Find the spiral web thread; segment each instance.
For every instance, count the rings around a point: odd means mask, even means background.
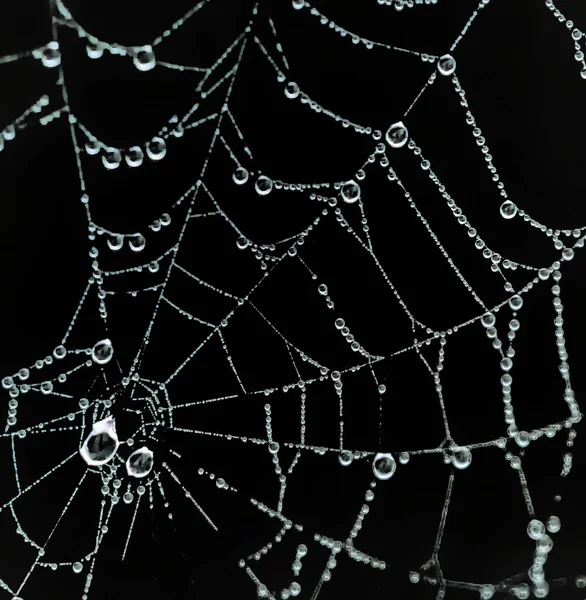
[[[210,67],[188,66],[155,61],[155,51],[212,0],[203,0],[149,44],[138,48],[103,42],[81,27],[61,0],[52,0],[53,39],[44,47],[0,58],[0,64],[33,57],[55,72],[63,103],[53,108],[45,95],[5,128],[0,141],[6,152],[19,129],[64,120],[68,122],[90,239],[107,238],[110,251],[125,243],[139,253],[147,242],[143,234],[108,231],[94,221],[81,158],[86,155],[111,170],[120,164],[165,159],[167,144],[206,122],[216,123],[212,140],[196,180],[151,227],[154,232],[166,226],[181,208],[187,208],[177,241],[150,264],[113,271],[101,270],[97,248],[90,249],[92,275],[60,344],[51,355],[3,379],[2,384],[10,396],[8,420],[3,438],[11,445],[16,493],[0,510],[10,511],[21,536],[38,554],[23,580],[14,588],[1,580],[1,587],[17,598],[25,594],[27,582],[39,568],[69,568],[86,576],[81,598],[89,598],[94,566],[109,523],[126,485],[123,502],[135,505],[122,554],[128,553],[135,521],[145,495],[151,505],[167,502],[166,487],[179,486],[206,524],[217,531],[218,526],[168,464],[155,461],[152,472],[138,486],[117,471],[123,466],[116,455],[109,466],[85,468],[47,539],[33,541],[21,527],[18,515],[20,501],[36,486],[79,457],[79,447],[26,487],[20,486],[18,448],[28,438],[62,430],[79,431],[80,448],[94,422],[108,414],[122,390],[131,386],[133,399],[144,402],[144,409],[136,411],[142,423],[135,434],[156,438],[158,428],[193,436],[214,436],[231,442],[267,446],[281,490],[273,506],[245,497],[258,510],[281,523],[281,529],[271,541],[239,563],[254,584],[250,597],[285,598],[301,594],[301,587],[295,580],[278,590],[269,590],[251,566],[278,545],[291,529],[303,531],[303,524],[291,521],[283,509],[287,479],[306,452],[332,459],[331,452],[346,466],[355,460],[372,461],[375,477],[365,493],[365,501],[346,540],[336,540],[312,531],[314,541],[332,550],[316,587],[302,594],[315,600],[323,586],[336,574],[337,555],[343,554],[373,570],[385,570],[384,558],[370,555],[355,543],[375,496],[375,489],[394,474],[396,457],[344,446],[343,380],[362,370],[370,374],[379,393],[382,410],[385,385],[379,384],[373,366],[404,353],[417,353],[435,383],[446,437],[438,447],[395,452],[402,469],[407,467],[410,456],[421,454],[438,455],[453,464],[431,558],[408,575],[413,583],[421,581],[437,587],[437,598],[442,598],[450,586],[472,590],[486,599],[499,592],[512,592],[520,598],[529,596],[531,587],[521,582],[523,573],[495,583],[472,583],[446,579],[440,565],[441,540],[458,471],[469,466],[473,454],[493,445],[504,450],[509,440],[522,449],[543,435],[551,438],[565,427],[571,447],[581,415],[571,384],[564,334],[560,279],[564,262],[572,260],[586,240],[586,227],[569,230],[552,230],[529,215],[510,200],[495,167],[485,138],[470,108],[451,55],[434,56],[366,39],[336,24],[305,0],[293,0],[291,10],[304,10],[353,44],[410,54],[430,64],[431,75],[397,124],[399,139],[382,132],[350,121],[314,101],[290,78],[288,62],[271,17],[256,3],[248,24]],[[234,183],[251,185],[253,174],[242,166],[255,161],[230,108],[233,89],[244,53],[257,49],[274,70],[285,94],[322,116],[373,140],[373,153],[347,181],[324,183],[286,183],[260,174],[254,185],[259,196],[280,188],[325,204],[320,214],[295,235],[270,245],[259,245],[245,235],[222,208],[206,175],[213,148],[222,147],[234,163]],[[372,260],[411,324],[414,343],[387,356],[371,354],[350,331],[340,316],[332,323],[357,356],[354,367],[337,371],[319,363],[289,341],[254,303],[255,291],[286,261],[299,261],[313,279],[320,279],[303,258],[301,248],[326,220],[333,220]],[[183,116],[173,119],[142,148],[119,150],[98,139],[76,116],[68,102],[67,75],[61,64],[58,33],[64,27],[73,29],[88,45],[88,54],[98,60],[105,51],[133,60],[138,69],[165,68],[196,74],[198,101]],[[550,265],[525,265],[505,258],[488,248],[434,172],[422,149],[408,133],[408,114],[424,93],[442,77],[451,81],[454,96],[484,157],[502,201],[502,218],[520,218],[551,239],[560,258]],[[391,186],[398,186],[408,203],[478,307],[478,316],[439,332],[429,328],[411,313],[374,251],[360,186],[371,170],[385,169]],[[250,305],[286,348],[299,380],[282,382],[285,393],[301,389],[300,441],[277,440],[271,429],[271,403],[265,405],[266,439],[182,427],[181,409],[202,404],[263,395],[269,397],[278,388],[246,390],[223,334],[241,306]],[[452,436],[441,389],[441,373],[450,336],[467,327],[483,328],[500,358],[507,436],[459,448]],[[535,287],[552,284],[555,334],[569,415],[566,419],[529,432],[517,429],[510,393],[512,388],[513,344],[524,297]],[[462,275],[397,174],[389,164],[397,139],[419,160],[422,171],[435,185],[459,224],[466,230],[473,248],[489,260],[491,271],[501,277],[509,297],[496,306],[487,306]],[[140,347],[127,373],[119,363],[120,383],[110,384],[93,348],[73,349],[65,347],[81,310],[91,295],[97,294],[104,338],[117,338],[108,326],[107,298],[117,293],[136,295],[154,293],[157,300]],[[243,297],[206,283],[181,265],[181,246],[192,219],[222,219],[232,228],[239,249],[255,254],[262,275]],[[98,478],[102,483],[103,500],[93,549],[77,561],[51,562],[44,551],[82,486]],[[141,365],[160,312],[170,309],[208,329],[209,333],[163,381],[153,381],[141,375]],[[198,354],[205,345],[218,338],[240,389],[239,394],[177,404],[166,388]],[[336,449],[305,444],[305,399],[314,383],[331,380],[339,399],[339,445]],[[527,534],[537,543],[531,568],[534,596],[545,597],[550,586],[542,566],[554,543],[546,532],[559,531],[558,517],[550,517],[545,525],[537,520],[520,453],[506,452],[505,458],[517,473],[530,521]],[[165,295],[169,281],[177,273],[232,301],[233,307],[217,325],[192,314]],[[24,393],[67,399],[80,408],[18,430],[19,401]],[[97,372],[110,392],[90,401],[67,393],[67,380],[77,372]],[[162,275],[159,284],[118,293],[107,289],[109,280],[145,270]],[[544,3],[569,31],[584,78],[586,67],[580,45],[584,34],[562,15],[551,0]],[[70,356],[77,364],[54,378],[25,383],[32,375]],[[195,110],[205,111],[205,100],[226,90],[221,110],[194,120]],[[491,0],[482,0],[448,50],[452,53]],[[363,231],[354,230],[344,216],[345,205],[356,204],[362,216]],[[508,270],[528,272],[527,284],[516,291],[507,278]],[[495,314],[511,310],[506,339],[500,340]],[[436,366],[431,364],[420,350],[435,339],[440,345]],[[223,479],[200,469],[221,491],[242,494]],[[295,450],[295,459],[287,468],[278,457],[281,446]],[[315,377],[303,380],[297,366],[299,359],[314,367]],[[308,548],[300,544],[292,566],[293,581]],[[255,33],[261,19],[267,22],[274,39],[264,39]],[[197,213],[198,201],[203,195],[215,206],[215,211]],[[566,477],[572,468],[572,454],[565,453],[560,475]],[[330,309],[333,305],[325,283],[315,289]],[[238,138],[238,148],[228,145],[226,130]],[[395,1],[394,6],[418,8],[419,3]],[[579,576],[574,583],[582,588],[586,580]],[[556,585],[567,583],[570,579],[558,579]]]

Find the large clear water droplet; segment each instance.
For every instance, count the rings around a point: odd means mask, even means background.
[[[541,521],[536,519],[532,519],[529,523],[527,529],[527,533],[529,537],[533,540],[539,540],[545,533],[545,525]]]
[[[456,69],[456,61],[451,55],[447,54],[440,57],[437,64],[438,66],[438,70],[441,75],[446,76],[452,75]]]
[[[515,217],[518,211],[517,207],[512,201],[508,200],[503,202],[500,208],[500,213],[503,218],[507,219],[511,219]]]
[[[268,177],[264,175],[260,175],[255,183],[255,189],[258,194],[262,196],[267,195],[272,191],[273,187],[273,181]]]
[[[166,154],[166,144],[165,140],[159,137],[155,137],[147,143],[146,147],[146,151],[148,156],[151,160],[156,161],[161,160]]]
[[[408,140],[408,133],[407,129],[404,124],[400,121],[390,126],[386,134],[386,139],[388,144],[393,148],[399,148],[404,147]]]
[[[361,189],[359,185],[355,181],[351,180],[344,184],[341,191],[342,198],[345,202],[350,204],[356,202],[361,196]]]
[[[461,447],[455,446],[451,448],[451,459],[452,463],[456,468],[461,470],[466,468],[470,466],[472,458],[471,450],[467,447]]]
[[[154,454],[148,447],[144,446],[131,453],[126,462],[126,467],[128,475],[137,478],[142,478],[147,476],[152,470],[154,462]]]
[[[248,181],[249,175],[248,171],[242,167],[238,167],[233,174],[233,181],[238,185],[244,184]]]
[[[111,170],[118,168],[121,162],[122,158],[121,154],[119,150],[114,148],[107,148],[102,156],[102,163],[106,169]]]
[[[380,480],[387,480],[392,477],[396,469],[396,462],[391,453],[377,453],[373,461],[372,466],[373,472],[376,478]]]
[[[146,244],[146,239],[140,234],[136,236],[130,237],[128,242],[131,250],[135,252],[140,252],[145,248]]]
[[[131,146],[125,153],[125,159],[127,164],[131,167],[136,167],[141,166],[143,162],[144,156],[143,150],[138,146]]]
[[[91,432],[80,449],[80,454],[89,466],[96,466],[105,464],[111,460],[115,455],[119,446],[119,442],[115,427],[115,421],[113,417],[107,417],[107,418],[93,424]]]
[[[154,51],[150,45],[146,45],[135,49],[134,53],[133,62],[136,68],[141,71],[148,71],[153,69],[156,65],[156,61]]]
[[[92,358],[95,363],[100,364],[105,364],[110,361],[112,357],[114,352],[112,344],[109,339],[103,339],[95,344],[92,350]]]

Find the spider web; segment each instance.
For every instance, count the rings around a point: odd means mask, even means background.
[[[328,2],[232,3],[229,19],[220,2],[200,1],[162,30],[160,17],[136,25],[137,6],[113,20],[80,5],[55,0],[32,51],[7,52],[0,62],[27,83],[14,100],[1,138],[6,197],[20,199],[23,240],[6,246],[21,260],[11,273],[13,303],[5,310],[13,340],[3,383],[7,409],[2,458],[6,468],[0,506],[4,553],[0,562],[1,593],[8,598],[36,598],[50,585],[65,597],[127,597],[128,593],[173,597],[342,597],[398,591],[407,597],[542,596],[586,584],[575,549],[582,523],[578,517],[580,457],[572,450],[582,416],[568,358],[573,340],[565,322],[576,303],[564,294],[566,271],[573,291],[586,228],[549,221],[549,210],[529,200],[510,165],[500,171],[499,150],[507,157],[506,135],[492,143],[490,131],[499,129],[477,89],[481,60],[462,49],[484,19],[496,20],[497,0],[445,9],[446,3],[378,2],[396,8],[374,25],[371,14],[348,14]],[[567,82],[586,77],[581,30],[549,0],[530,11],[575,46]],[[154,459],[144,478],[131,475],[131,456],[149,451]],[[452,24],[432,44],[416,30],[432,31],[434,20],[447,15]],[[88,464],[87,449],[106,453],[104,464]],[[387,77],[391,88],[374,93],[373,80]],[[505,545],[511,556],[494,561]],[[475,543],[474,561],[463,556]],[[315,68],[316,57],[332,64]],[[384,30],[392,16],[393,36]]]

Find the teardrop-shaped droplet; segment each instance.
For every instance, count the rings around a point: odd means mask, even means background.
[[[133,62],[136,68],[141,71],[148,71],[153,69],[156,65],[156,61],[154,51],[150,45],[146,45],[139,48],[136,48],[134,52]]]
[[[402,122],[398,122],[390,126],[386,134],[386,139],[388,144],[393,148],[399,148],[404,147],[408,140],[408,132],[406,127]]]
[[[102,156],[102,163],[106,169],[111,170],[118,168],[121,162],[122,158],[121,154],[119,150],[114,148],[107,148]]]
[[[124,241],[124,236],[120,234],[111,237],[107,237],[107,244],[109,248],[113,251],[117,251],[121,249],[123,245]]]
[[[268,195],[272,191],[273,187],[273,181],[268,177],[264,175],[260,175],[255,183],[255,189],[258,194],[262,196]]]
[[[515,217],[518,211],[517,207],[512,201],[508,200],[503,202],[500,208],[500,213],[503,218],[507,219],[511,219]]]
[[[144,153],[142,149],[138,146],[131,146],[125,153],[125,160],[127,164],[131,167],[137,167],[142,165],[144,157]]]
[[[119,446],[119,442],[115,427],[115,421],[113,417],[107,417],[107,418],[93,424],[91,432],[86,439],[80,450],[81,455],[88,465],[95,466],[105,464],[111,460],[115,455]]]
[[[373,472],[376,478],[380,480],[387,480],[391,478],[395,472],[396,468],[396,462],[391,453],[377,453],[373,461],[372,466]]]
[[[233,181],[238,185],[244,184],[248,181],[249,175],[248,171],[242,167],[238,167],[233,174]]]
[[[48,68],[54,68],[60,65],[61,61],[61,55],[59,49],[59,45],[57,41],[52,41],[44,47],[41,51],[41,61],[44,66]]]
[[[164,139],[159,137],[155,137],[147,143],[146,147],[146,151],[148,156],[151,160],[156,161],[161,160],[166,154],[166,143]]]
[[[148,268],[150,272],[154,273],[158,271],[159,269],[159,263],[156,261],[152,261],[154,262],[149,263]]]
[[[451,459],[452,463],[456,468],[461,470],[467,468],[471,464],[472,456],[470,449],[467,447],[461,447],[455,446],[451,448]]]
[[[104,364],[108,363],[111,359],[114,352],[112,342],[108,339],[103,339],[95,344],[92,350],[92,358],[95,363],[100,364]]]
[[[445,54],[439,58],[437,65],[439,73],[444,76],[448,76],[453,74],[456,69],[456,62],[454,58],[449,54]]]
[[[148,447],[144,446],[131,453],[126,462],[126,467],[128,475],[137,478],[142,478],[147,476],[152,470],[154,462],[154,454]]]
[[[300,92],[300,91],[299,87],[297,83],[293,81],[291,81],[286,84],[284,92],[287,98],[294,99],[298,97]]]
[[[128,242],[131,250],[135,252],[139,252],[143,250],[146,244],[146,239],[140,234],[136,236],[130,237]]]
[[[360,198],[361,194],[361,189],[359,185],[355,181],[351,180],[344,184],[341,191],[342,198],[345,202],[350,204],[356,202]]]

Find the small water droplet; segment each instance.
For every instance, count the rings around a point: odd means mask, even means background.
[[[144,153],[142,149],[138,146],[131,146],[125,153],[125,160],[129,167],[138,167],[142,165],[144,158]]]
[[[242,167],[238,167],[233,174],[233,181],[238,185],[242,185],[247,182],[249,178],[249,174],[248,170]]]
[[[448,76],[453,74],[456,69],[456,61],[450,54],[446,54],[439,58],[437,65],[439,73],[444,76]]]
[[[386,134],[386,139],[388,144],[393,148],[399,148],[404,147],[408,140],[408,133],[407,129],[404,124],[400,121],[390,126]]]
[[[265,175],[260,175],[255,183],[255,189],[257,193],[261,196],[268,195],[272,191],[273,187],[273,181]]]
[[[102,155],[102,162],[105,168],[109,170],[113,170],[119,167],[121,162],[122,158],[121,154],[119,150],[114,148],[107,148]]]
[[[140,234],[129,238],[129,241],[128,241],[130,249],[135,252],[141,252],[145,247],[146,243],[146,239]]]
[[[141,47],[134,49],[133,63],[138,70],[143,71],[148,71],[153,69],[156,65],[156,61],[154,51],[150,45],[146,45]]]
[[[146,144],[146,149],[147,155],[150,159],[154,161],[158,161],[164,158],[167,151],[166,147],[166,143],[164,139],[159,137],[155,137]]]
[[[92,349],[92,358],[94,362],[101,365],[108,363],[111,359],[114,352],[112,344],[109,339],[104,339],[97,342]]]

